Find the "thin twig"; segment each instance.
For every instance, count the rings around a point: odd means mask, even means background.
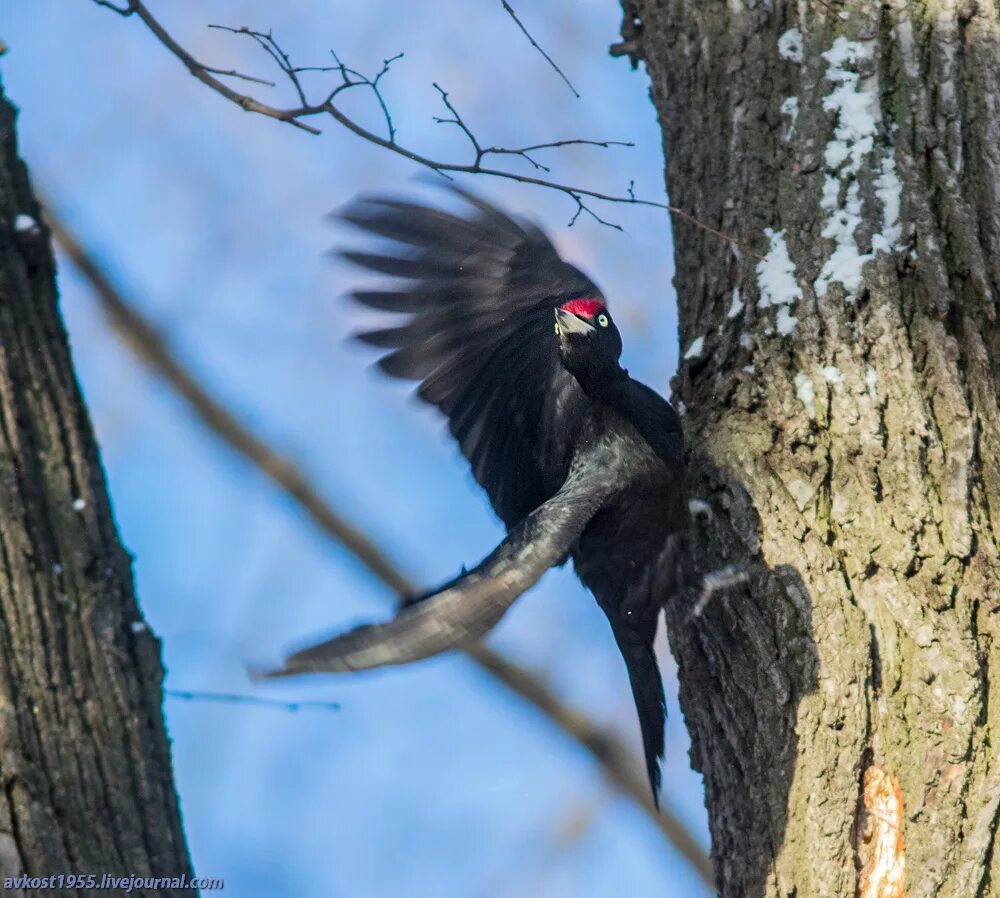
[[[322,131],[303,119],[327,115],[357,136],[447,177],[451,174],[477,174],[547,188],[563,193],[577,204],[570,223],[575,223],[584,211],[598,223],[621,230],[620,226],[608,222],[589,207],[586,200],[657,208],[671,212],[693,226],[762,260],[762,256],[733,236],[700,221],[695,216],[669,204],[638,198],[632,188],[624,195],[610,194],[502,169],[482,166],[482,159],[487,153],[469,131],[476,154],[473,163],[453,163],[436,160],[403,146],[396,141],[394,128],[374,79],[351,80],[349,76],[359,74],[339,63],[332,68],[342,74],[344,83],[329,93],[322,102],[310,103],[303,101],[299,107],[278,108],[236,91],[214,77],[210,69],[198,61],[179,44],[152,15],[141,0],[129,0],[127,7],[120,8],[104,0],[93,0],[125,16],[136,15],[165,47],[182,62],[192,75],[223,97],[245,110],[278,120],[315,135]],[[340,91],[364,84],[374,90],[388,121],[389,137],[384,138],[360,125],[340,110],[334,102]],[[269,52],[300,97],[306,96],[297,74],[305,69],[291,65],[270,34],[225,26],[213,26],[219,29],[249,36],[259,43],[263,40],[275,53]],[[392,61],[387,60],[383,68],[383,75]],[[489,153],[496,153],[498,148],[490,148]],[[514,150],[510,155],[524,155]]]
[[[89,282],[113,328],[140,361],[161,375],[186,401],[203,423],[222,441],[253,464],[299,505],[321,531],[342,545],[401,599],[418,593],[412,583],[374,543],[327,504],[299,468],[248,431],[179,361],[154,327],[141,316],[114,285],[100,265],[56,216],[51,205],[43,200],[48,225],[72,263]],[[679,853],[712,889],[713,878],[710,862],[685,825],[664,806],[658,812],[652,802],[642,765],[619,736],[563,702],[537,675],[486,646],[478,643],[464,652],[503,685],[527,701],[593,757],[609,780],[641,807]]]
[[[559,148],[574,145],[585,145],[605,148],[616,146],[631,148],[635,146],[634,142],[630,141],[575,139],[570,139],[529,146],[514,150],[491,148],[484,152],[519,152],[533,151],[542,149]]]
[[[506,0],[500,0],[504,9],[522,32],[531,44],[543,57],[549,64],[559,75],[572,92],[577,99],[581,96],[569,79],[554,61],[536,41],[525,26],[518,17],[510,5]]]
[[[130,16],[134,11],[132,3],[128,2],[122,7],[118,6],[110,0],[93,0],[98,5],[107,8],[115,12],[124,17]]]
[[[333,702],[311,700],[293,701],[283,701],[256,696],[222,692],[204,691],[189,691],[164,688],[163,692],[166,697],[187,701],[197,702],[202,701],[233,704],[244,704],[271,708],[291,712],[297,712],[301,710],[313,710],[336,711],[340,710],[340,704]]]
[[[471,143],[476,155],[473,165],[478,166],[483,156],[484,152],[475,136],[466,124],[449,99],[449,94],[437,83],[433,81],[432,86],[438,91],[447,110],[452,114],[451,118],[434,117],[434,121],[439,124],[453,124],[460,128]]]
[[[206,71],[221,76],[232,77],[249,82],[271,87],[276,87],[275,82],[243,73],[233,69],[225,70],[209,67],[205,67]]]

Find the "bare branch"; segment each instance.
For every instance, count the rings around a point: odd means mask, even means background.
[[[550,168],[538,162],[529,153],[545,149],[558,148],[577,145],[609,148],[613,146],[634,147],[634,143],[629,141],[618,141],[610,140],[602,141],[582,139],[571,139],[540,144],[519,148],[509,148],[493,147],[485,148],[480,151],[480,158],[491,154],[519,156],[528,161],[535,169],[550,172]],[[630,195],[634,198],[634,192]]]
[[[502,6],[525,36],[531,44],[543,57],[549,64],[559,75],[572,92],[576,98],[580,99],[580,95],[568,78],[559,67],[540,45],[536,41],[518,17],[510,5],[506,0],[501,0]]]
[[[292,66],[288,56],[275,41],[272,34],[260,32],[243,27],[237,28],[221,25],[209,24],[207,28],[225,31],[233,34],[246,35],[255,41],[272,59],[289,79],[297,93],[299,101],[303,106],[308,105],[304,90],[297,76],[297,70]]]
[[[585,145],[605,148],[616,146],[631,148],[635,146],[634,142],[630,141],[575,139],[569,139],[529,146],[514,150],[491,148],[484,151],[501,153],[510,152],[515,152],[519,153],[554,148],[559,148],[574,145]]]
[[[225,70],[208,67],[204,70],[220,76],[232,77],[246,81],[270,87],[274,87],[275,83],[268,80],[242,73],[236,70]]]
[[[91,255],[55,215],[50,204],[43,201],[48,224],[65,253],[90,284],[115,332],[143,363],[158,373],[186,400],[193,411],[216,436],[249,461],[294,500],[320,530],[346,548],[401,599],[418,594],[412,583],[370,539],[329,506],[297,467],[247,430],[178,360],[155,329],[126,300]],[[464,650],[467,655],[499,682],[532,705],[593,757],[609,781],[646,811],[655,825],[711,888],[713,879],[710,863],[694,837],[670,810],[654,808],[642,764],[619,736],[563,702],[536,674],[481,643]]]
[[[209,28],[250,37],[265,51],[278,66],[291,84],[303,108],[309,107],[304,87],[298,75],[307,72],[340,72],[343,82],[330,92],[324,103],[328,106],[344,90],[357,87],[368,87],[377,101],[385,119],[389,136],[389,144],[394,146],[396,130],[378,83],[390,70],[392,63],[403,57],[402,52],[383,61],[383,66],[373,79],[347,66],[340,60],[335,51],[330,51],[336,64],[332,66],[293,66],[288,55],[275,40],[271,32],[265,33],[244,27],[236,28],[224,25],[210,24]]]
[[[624,231],[620,225],[608,221],[602,218],[591,208],[582,201],[581,197],[575,194],[570,194],[577,203],[577,209],[569,221],[567,227],[573,227],[582,213],[585,213],[591,217],[600,224],[619,231]]]
[[[95,3],[100,6],[110,9],[115,12],[124,17],[130,16],[134,11],[133,5],[131,2],[127,2],[124,6],[120,7],[118,6],[110,0],[95,0]]]
[[[202,691],[188,691],[164,688],[164,695],[170,698],[195,702],[203,701],[220,703],[253,705],[291,712],[297,712],[301,710],[311,710],[340,711],[340,705],[335,702],[308,700],[289,702],[266,698],[258,696],[222,692]]]
[[[271,48],[269,53],[292,83],[300,98],[301,106],[286,108],[275,107],[233,90],[213,75],[213,70],[194,59],[159,23],[140,0],[131,0],[126,8],[110,7],[124,16],[137,15],[164,46],[183,63],[192,75],[225,98],[243,109],[286,123],[315,135],[321,134],[320,129],[303,120],[325,115],[330,117],[357,136],[447,177],[453,174],[477,174],[547,188],[563,193],[576,203],[573,224],[584,211],[598,223],[621,230],[594,212],[585,201],[590,200],[662,209],[675,214],[687,223],[739,248],[759,260],[764,258],[734,237],[699,221],[695,216],[669,204],[638,198],[632,189],[625,195],[612,194],[482,165],[482,159],[487,154],[468,130],[476,153],[473,163],[454,163],[435,160],[399,144],[386,106],[377,90],[377,82],[393,60],[387,60],[379,76],[369,80],[343,65],[334,57],[338,64],[330,69],[341,72],[343,83],[318,103],[308,103],[297,73],[310,70],[290,65],[286,54],[278,49],[272,35],[244,28],[214,27],[237,34],[245,34]],[[340,110],[334,102],[340,91],[363,84],[374,90],[387,120],[390,137],[384,138],[360,125]],[[106,0],[93,0],[103,6],[110,6]],[[513,151],[507,155],[524,156],[523,152]],[[490,148],[491,153],[497,153],[498,148]]]
[[[472,145],[476,155],[474,165],[478,166],[483,156],[484,152],[477,139],[465,123],[449,99],[448,93],[438,84],[435,82],[431,85],[438,91],[447,110],[452,114],[452,118],[446,118],[434,117],[434,121],[439,124],[453,124],[460,128],[469,140]]]
[[[171,36],[149,12],[139,0],[129,0],[128,6],[123,9],[111,6],[116,11],[125,16],[138,15],[147,27],[162,44],[181,61],[192,75],[224,97],[247,111],[255,112],[283,121],[308,132],[317,135],[321,133],[319,129],[298,120],[305,113],[301,110],[280,110],[259,102],[252,98],[234,91],[212,74],[212,70],[199,62],[174,40]],[[103,6],[110,6],[103,0],[94,0]],[[316,114],[318,110],[307,114]]]

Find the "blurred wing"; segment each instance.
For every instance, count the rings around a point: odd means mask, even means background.
[[[541,229],[515,221],[476,197],[456,190],[472,208],[465,217],[412,203],[383,198],[361,199],[350,206],[341,217],[365,231],[396,242],[382,252],[343,251],[342,256],[365,268],[400,279],[391,289],[356,291],[353,298],[370,307],[408,315],[400,325],[361,334],[362,341],[392,351],[380,359],[379,365],[391,375],[421,381],[418,396],[442,410],[480,485],[487,491],[494,509],[509,528],[555,493],[566,477],[572,450],[572,420],[584,398],[581,390],[559,364],[553,309],[570,298],[602,296],[590,279],[561,259]]]
[[[517,598],[532,585],[552,566],[563,561],[579,536],[611,490],[612,484],[605,467],[594,465],[573,474],[555,496],[530,513],[482,563],[435,594],[402,609],[393,620],[383,624],[364,625],[292,655],[280,669],[257,676],[278,677],[311,672],[355,671],[416,661],[477,640],[494,627]]]

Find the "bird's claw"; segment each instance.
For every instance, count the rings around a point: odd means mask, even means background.
[[[709,602],[715,594],[742,584],[749,582],[749,573],[748,564],[740,563],[718,568],[703,575],[701,579],[701,590],[697,601],[688,616],[688,621],[700,617]]]

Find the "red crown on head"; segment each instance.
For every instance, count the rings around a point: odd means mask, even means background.
[[[605,305],[603,301],[595,298],[579,298],[568,301],[559,307],[565,311],[586,318],[592,318],[605,309]]]

